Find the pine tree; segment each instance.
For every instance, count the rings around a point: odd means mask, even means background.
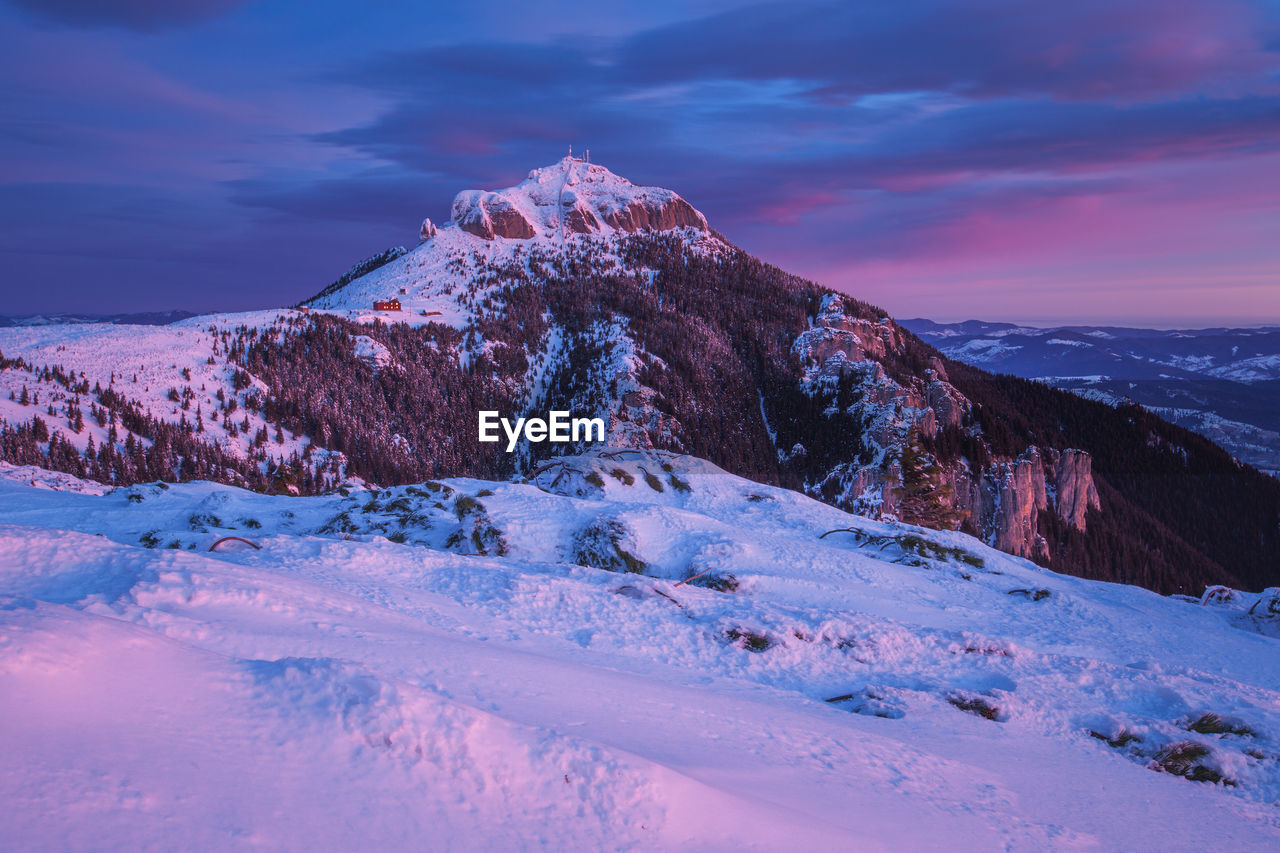
[[[956,529],[963,515],[954,507],[954,497],[952,485],[945,481],[944,471],[935,458],[921,446],[921,437],[917,427],[912,427],[901,451],[900,463],[902,483],[898,490],[900,501],[900,517],[906,522],[936,529]]]

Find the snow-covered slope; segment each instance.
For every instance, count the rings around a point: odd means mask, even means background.
[[[72,444],[83,450],[91,439],[98,447],[108,440],[110,425],[89,417],[88,407],[94,395],[74,392],[44,369],[59,368],[91,387],[112,388],[157,418],[173,423],[200,421],[207,441],[235,456],[245,456],[253,446],[254,433],[271,427],[260,413],[242,405],[227,413],[226,401],[265,389],[250,377],[242,388],[235,385],[236,366],[228,356],[224,338],[240,328],[267,330],[283,328],[300,314],[287,310],[201,315],[168,325],[124,325],[93,323],[0,328],[0,354],[20,355],[26,366],[0,370],[0,421],[18,425],[36,415],[43,416],[51,429],[59,429]],[[289,435],[267,445],[268,456],[279,461],[304,450],[311,441],[305,436]],[[82,409],[84,428],[77,432],[68,413],[69,402]],[[129,430],[119,423],[117,440],[123,441]],[[28,406],[20,402],[24,388],[31,399]]]
[[[271,497],[206,483],[138,486],[99,496],[35,489],[0,472],[0,818],[14,848],[553,849],[1270,849],[1280,843],[1280,651],[1273,598],[1217,591],[1207,604],[1055,575],[961,535],[862,520],[788,491],[764,487],[688,458],[626,450],[548,463],[527,484],[457,480],[312,498]]]
[[[635,185],[604,167],[569,156],[552,165],[532,170],[522,183],[500,190],[464,190],[454,200],[449,221],[438,227],[429,220],[424,221],[418,246],[334,291],[308,300],[306,306],[367,322],[375,317],[412,323],[436,322],[463,329],[494,291],[493,269],[520,269],[525,278],[538,278],[538,270],[564,256],[566,251],[589,252],[596,275],[617,267],[618,240],[637,232],[668,231],[681,234],[689,243],[712,251],[724,244],[709,230],[705,216],[670,189]],[[399,299],[401,312],[374,312],[373,302]]]

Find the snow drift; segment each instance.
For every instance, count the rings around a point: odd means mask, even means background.
[[[0,485],[0,808],[8,843],[18,848],[535,849],[1012,849],[1259,849],[1280,843],[1280,658],[1272,600],[1220,589],[1203,602],[1056,575],[965,536],[861,519],[799,495],[737,478],[699,460],[654,452],[618,451],[553,461],[521,484],[453,480],[308,498],[268,496],[207,483],[76,492],[66,477],[28,486],[25,472],[4,472]],[[261,550],[231,542],[211,553],[208,546],[229,533],[253,540]]]

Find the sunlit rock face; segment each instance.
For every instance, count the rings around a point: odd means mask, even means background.
[[[554,237],[567,233],[582,234],[617,232],[629,234],[644,231],[666,231],[684,227],[708,231],[707,218],[675,192],[662,188],[637,186],[599,165],[568,157],[555,164],[534,170],[518,185],[497,191],[467,190],[455,196],[450,219],[462,230],[486,240],[498,238],[528,240],[541,236]]]

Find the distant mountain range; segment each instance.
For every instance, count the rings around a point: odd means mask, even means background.
[[[128,325],[166,325],[197,315],[193,312],[178,310],[173,311],[105,314],[78,313],[29,314],[25,315],[0,315],[0,327],[25,327],[55,325],[97,324]]]
[[[1113,404],[1131,401],[1207,437],[1247,463],[1274,476],[1280,476],[1280,327],[1162,330],[1099,326],[1032,327],[977,321],[943,324],[917,317],[900,323],[949,357],[994,372],[1040,380],[1083,396]]]

